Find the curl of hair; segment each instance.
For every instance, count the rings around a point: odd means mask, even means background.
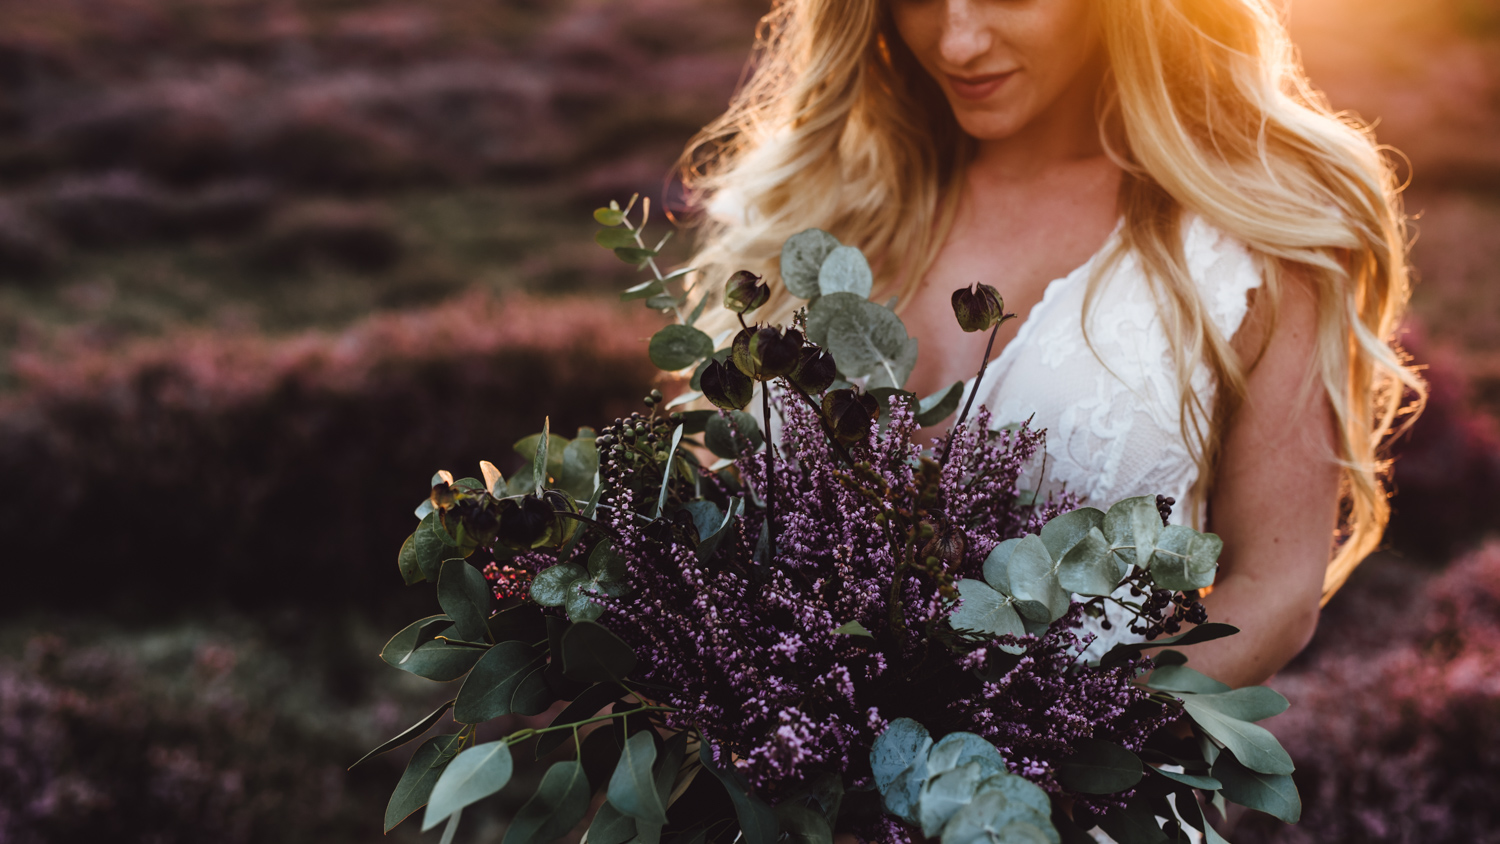
[[[1271,0],[1108,0],[1095,6],[1110,70],[1099,98],[1100,139],[1122,169],[1120,251],[1134,250],[1155,286],[1178,371],[1183,432],[1200,470],[1195,500],[1208,500],[1227,421],[1245,395],[1246,369],[1209,318],[1187,269],[1180,229],[1183,212],[1196,213],[1264,258],[1264,296],[1273,315],[1287,283],[1306,284],[1316,295],[1319,324],[1310,385],[1325,394],[1338,424],[1337,458],[1343,470],[1341,536],[1325,577],[1325,601],[1379,542],[1389,517],[1384,443],[1419,412],[1426,390],[1392,342],[1410,295],[1405,218],[1393,169],[1367,127],[1333,111],[1308,82]],[[801,229],[817,226],[866,251],[877,274],[877,296],[910,300],[950,229],[974,142],[960,130],[940,90],[899,39],[883,0],[781,0],[760,25],[749,78],[724,114],[696,136],[682,158],[683,180],[699,210],[699,286],[719,284],[738,268],[777,277],[781,243]],[[1220,387],[1208,408],[1188,380],[1198,365],[1206,365]],[[796,302],[779,283],[766,312],[770,319],[787,319]],[[1091,298],[1105,272],[1091,279]]]

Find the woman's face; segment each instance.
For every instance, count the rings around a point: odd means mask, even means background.
[[[1003,140],[1010,137],[1065,98],[1091,110],[1102,64],[1102,47],[1092,11],[1093,0],[888,0],[898,33],[912,53],[943,90],[963,131],[980,140]]]

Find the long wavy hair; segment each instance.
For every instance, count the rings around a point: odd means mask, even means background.
[[[1180,230],[1184,212],[1194,212],[1262,257],[1269,311],[1274,314],[1292,266],[1317,297],[1316,363],[1309,386],[1327,394],[1338,424],[1337,457],[1343,472],[1340,540],[1325,577],[1325,602],[1380,540],[1389,517],[1384,442],[1420,408],[1425,388],[1392,342],[1409,296],[1406,228],[1393,169],[1367,127],[1335,112],[1309,84],[1271,0],[1107,0],[1096,5],[1110,70],[1098,98],[1098,120],[1104,147],[1124,171],[1120,197],[1123,226],[1114,257],[1133,250],[1156,287],[1178,374],[1183,434],[1200,469],[1194,500],[1208,500],[1228,420],[1245,396],[1247,371],[1208,315],[1187,269]],[[951,228],[974,142],[959,128],[943,94],[899,38],[884,0],[781,0],[761,22],[749,77],[724,114],[693,138],[681,163],[700,229],[695,265],[707,291],[742,267],[776,278],[781,244],[795,232],[815,225],[866,251],[876,271],[878,295],[909,302]],[[1191,388],[1190,375],[1205,364],[1219,384],[1211,407]],[[784,320],[796,303],[778,283],[768,310]]]

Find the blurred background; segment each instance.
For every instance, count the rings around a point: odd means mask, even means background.
[[[387,636],[435,606],[429,589],[404,589],[394,560],[433,470],[512,460],[510,443],[539,427],[538,406],[564,431],[630,410],[650,386],[642,308],[616,302],[635,272],[592,243],[591,208],[635,192],[661,200],[674,159],[694,130],[721,111],[740,76],[764,0],[0,0],[0,775],[0,842],[371,842],[407,751],[344,772],[353,760],[432,709],[447,690],[385,666],[375,655]],[[1293,0],[1287,13],[1314,81],[1408,157],[1420,284],[1405,345],[1429,370],[1433,404],[1398,452],[1396,514],[1387,545],[1331,604],[1311,648],[1273,682],[1295,705],[1270,724],[1294,755],[1306,808],[1299,828],[1245,816],[1235,842],[1500,842],[1500,544],[1490,540],[1500,523],[1500,0]],[[496,840],[518,799],[509,789],[466,817],[466,840]],[[388,837],[417,840],[406,825]]]

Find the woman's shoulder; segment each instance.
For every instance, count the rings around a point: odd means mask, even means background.
[[[1260,286],[1264,279],[1264,259],[1240,239],[1225,232],[1199,214],[1186,212],[1182,224],[1184,257],[1188,273],[1196,285],[1206,312],[1225,337],[1233,336],[1248,313],[1251,292]]]

